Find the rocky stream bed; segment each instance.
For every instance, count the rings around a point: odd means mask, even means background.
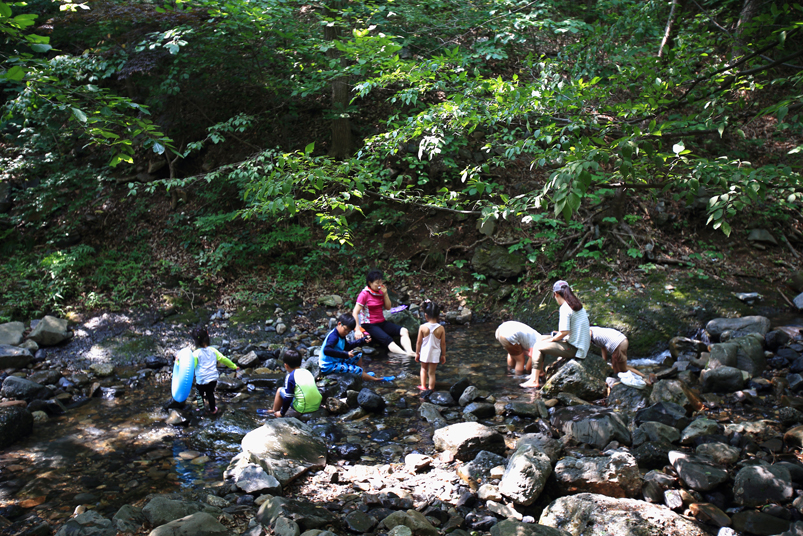
[[[460,325],[471,321],[470,310],[454,311],[447,326],[450,361],[438,370],[439,386],[434,392],[417,392],[417,363],[367,349],[370,371],[398,376],[394,383],[365,385],[350,376],[329,376],[318,383],[325,397],[322,409],[299,420],[268,418],[266,410],[284,376],[279,359],[282,346],[293,343],[307,355],[304,366],[317,373],[317,346],[341,307],[335,299],[323,306],[290,314],[279,309],[259,324],[234,325],[221,310],[208,319],[214,344],[241,366],[240,372],[222,374],[217,390],[223,413],[210,416],[192,400],[178,405],[168,396],[172,356],[188,343],[187,326],[151,313],[101,315],[74,323],[48,316],[34,324],[0,324],[0,449],[0,535],[110,536],[120,534],[325,536],[355,534],[406,536],[490,534],[494,536],[567,535],[803,535],[803,396],[803,328],[794,321],[778,325],[763,316],[711,320],[698,340],[678,336],[668,341],[664,359],[644,365],[658,380],[641,390],[619,383],[605,393],[610,367],[597,354],[565,364],[539,392],[523,390],[503,366],[504,354],[492,337],[496,324]],[[395,320],[413,327],[417,321],[414,306]]]

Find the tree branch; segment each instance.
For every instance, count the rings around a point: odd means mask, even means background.
[[[389,201],[401,204],[406,205],[453,213],[472,215],[482,215],[482,212],[478,211],[473,211],[453,209],[446,207],[440,207],[436,205],[417,203],[412,201],[395,198],[367,190],[363,193]]]

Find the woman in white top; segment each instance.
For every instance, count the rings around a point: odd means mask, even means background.
[[[585,358],[590,344],[590,330],[588,316],[581,302],[572,292],[567,282],[560,280],[553,285],[553,295],[560,307],[559,312],[560,316],[558,330],[542,337],[536,345],[532,353],[532,377],[526,382],[520,385],[525,388],[532,387],[539,388],[544,369],[544,355],[569,358]]]
[[[426,322],[420,326],[418,335],[415,360],[421,364],[419,390],[434,390],[436,382],[435,371],[438,364],[445,364],[445,353],[446,349],[445,340],[445,328],[438,323],[440,310],[438,306],[427,299],[422,306]]]

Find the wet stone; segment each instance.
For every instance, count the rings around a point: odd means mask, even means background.
[[[743,467],[736,475],[733,488],[734,500],[737,504],[752,507],[760,506],[770,502],[790,502],[793,497],[793,490],[791,477],[788,470],[782,466],[775,465],[771,466],[751,466]]]
[[[760,536],[769,536],[781,534],[789,528],[791,522],[766,514],[750,510],[746,510],[732,515],[732,526],[736,531],[754,534]]]
[[[464,414],[471,414],[480,419],[485,419],[493,417],[495,414],[495,408],[493,404],[486,403],[480,402],[472,402],[465,407],[463,411]]]
[[[635,421],[637,425],[650,421],[658,422],[678,429],[683,429],[691,422],[686,415],[686,410],[681,406],[675,403],[669,402],[660,402],[637,412]]]
[[[454,399],[449,392],[439,391],[433,391],[427,398],[428,402],[440,406],[453,406],[457,404]]]
[[[729,480],[729,474],[723,469],[714,464],[712,460],[701,456],[692,455],[677,451],[673,451],[669,453],[669,459],[681,479],[685,482],[688,487],[698,491],[708,491]]]
[[[480,451],[472,461],[458,467],[457,472],[458,476],[467,483],[475,487],[489,480],[490,480],[490,473],[493,468],[507,465],[507,459],[500,455],[485,451]]]
[[[372,517],[358,510],[354,510],[345,517],[344,521],[348,529],[353,532],[360,533],[364,533],[368,532],[373,528],[377,521]]]

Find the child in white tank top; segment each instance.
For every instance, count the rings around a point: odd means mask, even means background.
[[[421,382],[417,389],[421,390],[434,390],[436,381],[435,372],[437,365],[445,363],[445,329],[438,321],[440,311],[437,305],[427,300],[422,306],[426,322],[420,326],[418,335],[415,360],[421,364],[420,375]]]

